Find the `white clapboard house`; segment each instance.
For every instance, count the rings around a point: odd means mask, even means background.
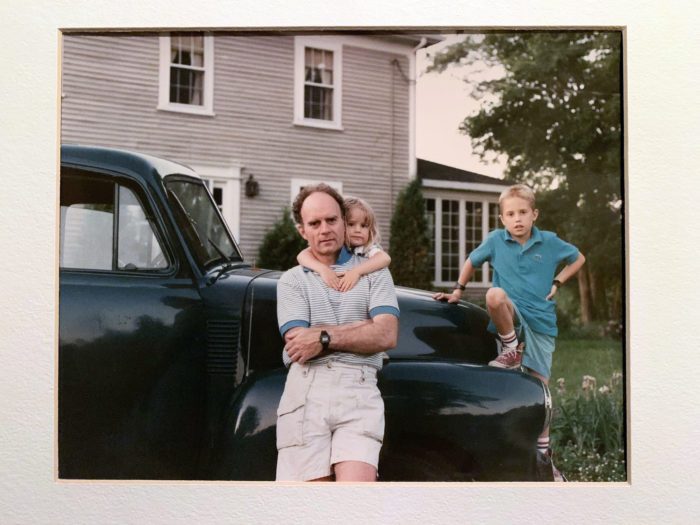
[[[326,182],[346,194],[366,198],[374,208],[386,240],[396,195],[417,172],[415,152],[415,104],[416,50],[441,39],[412,34],[315,34],[194,32],[184,33],[106,33],[66,32],[62,41],[61,141],[129,149],[175,160],[194,168],[206,180],[247,260],[253,263],[263,235],[281,215],[301,186],[314,182]]]

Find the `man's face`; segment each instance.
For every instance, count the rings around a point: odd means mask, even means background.
[[[320,192],[316,192],[309,195],[304,201],[300,211],[302,222],[298,229],[303,238],[308,241],[312,253],[320,260],[325,257],[334,261],[344,242],[345,236],[345,226],[338,203],[330,195]]]
[[[538,210],[533,210],[530,204],[527,200],[520,197],[513,196],[502,200],[501,207],[501,213],[500,218],[504,226],[514,239],[521,241],[529,239],[534,222],[538,215]]]

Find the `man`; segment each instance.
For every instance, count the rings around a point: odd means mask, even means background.
[[[391,275],[386,269],[361,277],[355,287],[345,293],[328,288],[319,275],[298,265],[284,274],[278,284],[278,322],[285,341],[283,359],[289,370],[284,392],[278,409],[277,432],[277,481],[376,481],[379,454],[384,432],[384,407],[376,382],[376,374],[382,365],[381,352],[395,347],[397,339],[399,311]],[[336,191],[324,184],[304,188],[295,199],[293,210],[300,234],[307,241],[315,258],[338,272],[350,269],[364,260],[357,255],[352,255],[344,248],[345,228],[343,199]]]

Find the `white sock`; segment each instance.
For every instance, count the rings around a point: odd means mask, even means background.
[[[515,331],[512,331],[511,333],[503,335],[499,333],[499,338],[500,338],[504,348],[510,349],[512,350],[517,348],[518,344],[518,340]]]

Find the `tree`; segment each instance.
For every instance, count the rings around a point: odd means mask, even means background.
[[[257,263],[259,267],[277,270],[286,270],[298,264],[296,258],[297,254],[307,247],[307,243],[298,232],[294,222],[291,217],[291,213],[289,208],[285,207],[282,212],[282,216],[265,235],[259,248],[258,259]]]
[[[405,286],[424,289],[429,289],[431,285],[429,262],[429,246],[428,225],[425,216],[423,199],[420,180],[416,178],[409,183],[399,194],[390,227],[390,247],[389,254],[392,258],[391,271],[395,284]]]
[[[578,276],[583,319],[619,317],[621,313],[622,260],[622,165],[621,36],[620,31],[552,32],[528,31],[467,36],[464,41],[449,46],[434,56],[428,71],[443,71],[452,64],[467,65],[472,72],[481,63],[491,66],[501,66],[504,72],[500,78],[481,80],[469,72],[465,80],[473,85],[475,97],[484,99],[481,109],[461,123],[460,130],[471,137],[475,151],[485,158],[491,153],[504,153],[508,156],[506,176],[511,181],[528,183],[538,192],[539,224],[578,246],[587,258],[587,264]]]

